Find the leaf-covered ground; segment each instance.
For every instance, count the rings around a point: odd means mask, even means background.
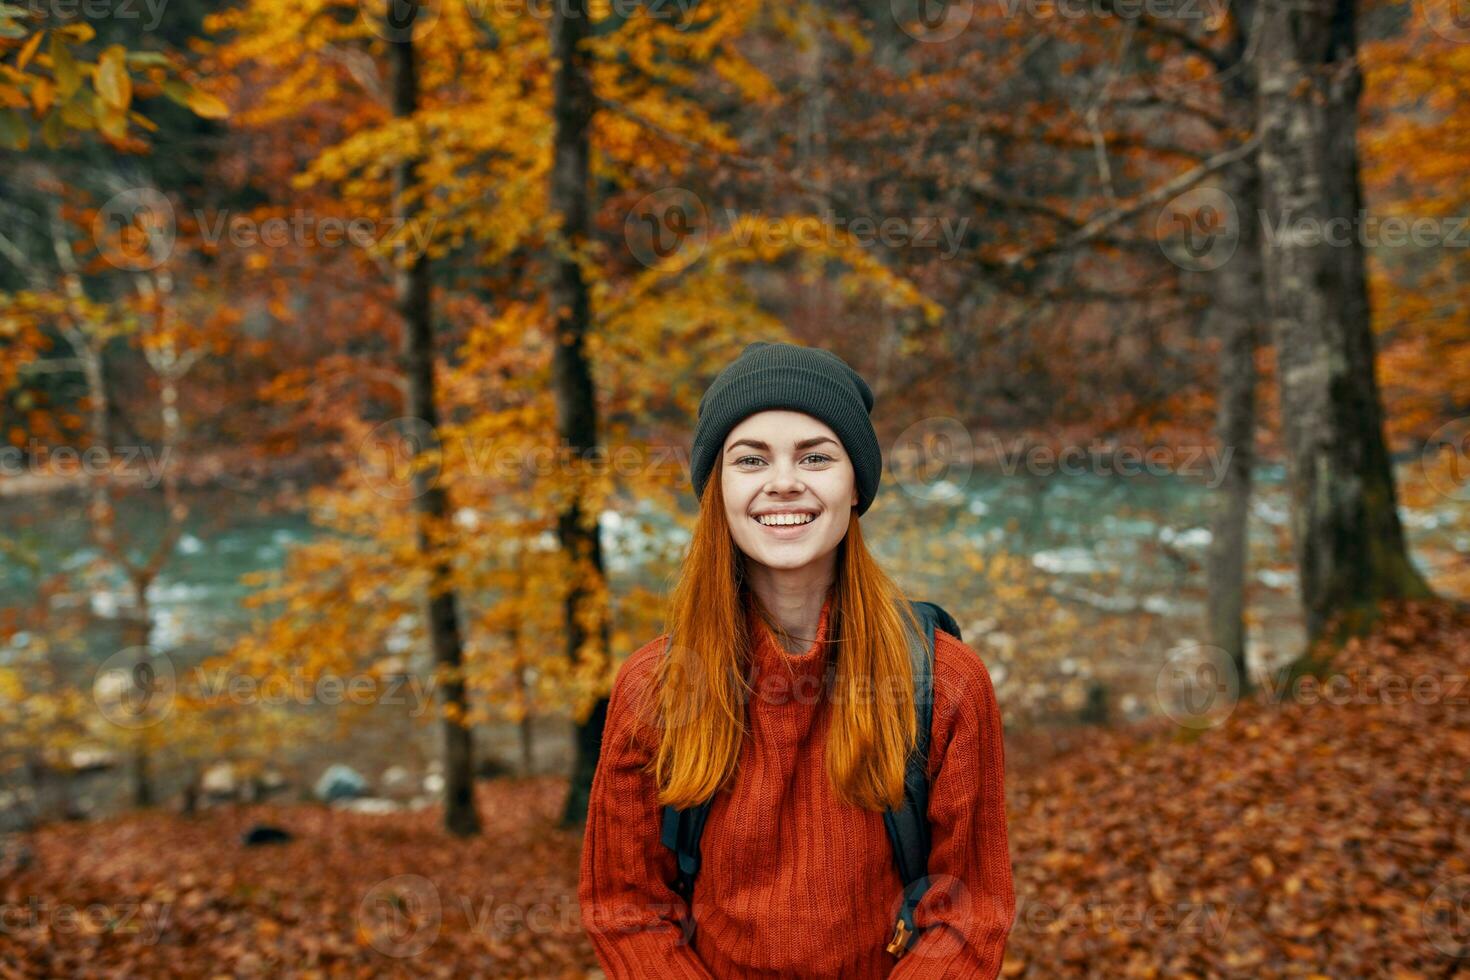
[[[1008,976],[1470,977],[1470,665],[1470,616],[1433,606],[1406,606],[1370,640],[1346,648],[1332,668],[1343,675],[1306,702],[1270,696],[1241,703],[1224,722],[1191,739],[1163,724],[1088,735],[1045,760],[1017,743],[1009,792],[1019,908],[1006,966]],[[194,819],[153,811],[100,823],[49,826],[23,839],[30,856],[0,854],[0,976],[325,976],[586,977],[596,964],[578,923],[575,895],[579,834],[552,830],[565,782],[549,778],[481,784],[479,802],[486,834],[474,841],[453,841],[439,832],[436,811],[371,817],[299,805],[216,809]],[[255,822],[285,826],[295,841],[245,849],[239,836]]]
[[[1046,768],[1011,782],[1012,841],[1019,906],[1006,972],[1014,976],[1445,977],[1470,973],[1470,672],[1470,616],[1438,607],[1410,605],[1367,641],[1344,648],[1331,667],[1341,678],[1301,689],[1299,698],[1261,697],[1241,702],[1225,722],[1190,742],[1163,728],[1105,734]]]
[[[213,809],[194,819],[164,812],[134,814],[99,824],[58,824],[29,835],[31,866],[0,884],[8,918],[0,930],[0,976],[87,977],[316,976],[585,977],[594,958],[577,921],[576,883],[580,835],[552,829],[567,788],[564,778],[480,783],[478,803],[485,834],[468,842],[451,839],[438,827],[438,810],[366,816],[310,805],[266,805]],[[240,835],[257,822],[283,827],[296,837],[289,843],[244,848]]]

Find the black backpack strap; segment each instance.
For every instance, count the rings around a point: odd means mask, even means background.
[[[933,620],[932,625],[962,641],[963,639],[958,623],[949,613],[937,604],[930,602],[916,602],[915,606],[920,607],[928,614],[932,614]],[[924,613],[920,613],[922,621]]]
[[[922,629],[919,636],[910,635],[910,656],[914,679],[914,700],[917,725],[916,742],[906,767],[904,801],[899,808],[885,812],[884,818],[904,892],[894,936],[886,948],[900,958],[911,947],[918,933],[913,913],[929,886],[928,861],[930,845],[928,806],[929,787],[927,769],[933,698],[933,668],[937,628],[959,638],[959,628],[952,616],[934,603],[913,602],[912,607]]]
[[[677,864],[677,878],[673,885],[674,889],[685,901],[689,909],[685,932],[685,942],[691,941],[694,930],[693,905],[694,882],[701,865],[700,842],[711,801],[705,801],[683,810],[667,804],[662,810],[661,843],[675,852]]]

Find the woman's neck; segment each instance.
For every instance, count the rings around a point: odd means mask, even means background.
[[[808,569],[774,569],[752,563],[746,572],[749,586],[771,617],[791,638],[785,645],[789,652],[798,653],[806,650],[815,639],[822,609],[834,580],[835,565],[823,570]]]

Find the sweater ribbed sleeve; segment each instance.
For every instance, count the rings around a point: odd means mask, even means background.
[[[1000,973],[1006,942],[1016,912],[1004,804],[1004,754],[1001,718],[991,679],[982,661],[955,638],[941,631],[936,637],[934,712],[929,768],[931,779],[929,810],[931,832],[930,887],[915,911],[915,922],[921,931],[919,941],[895,966],[888,980],[992,980]]]
[[[634,707],[649,681],[663,642],[662,638],[640,649],[622,665],[614,681],[600,755],[593,783],[583,843],[578,894],[581,920],[608,980],[714,980],[684,936],[688,905],[667,883],[676,879],[676,862],[672,851],[661,844],[659,834],[662,809],[657,805],[654,779],[640,770],[656,749],[654,733],[636,722]]]

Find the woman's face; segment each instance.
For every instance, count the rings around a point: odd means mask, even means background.
[[[726,437],[719,462],[726,515],[736,545],[750,559],[772,569],[792,570],[804,568],[831,555],[845,536],[857,497],[854,468],[833,429],[810,415],[790,410],[765,410],[743,419]]]

